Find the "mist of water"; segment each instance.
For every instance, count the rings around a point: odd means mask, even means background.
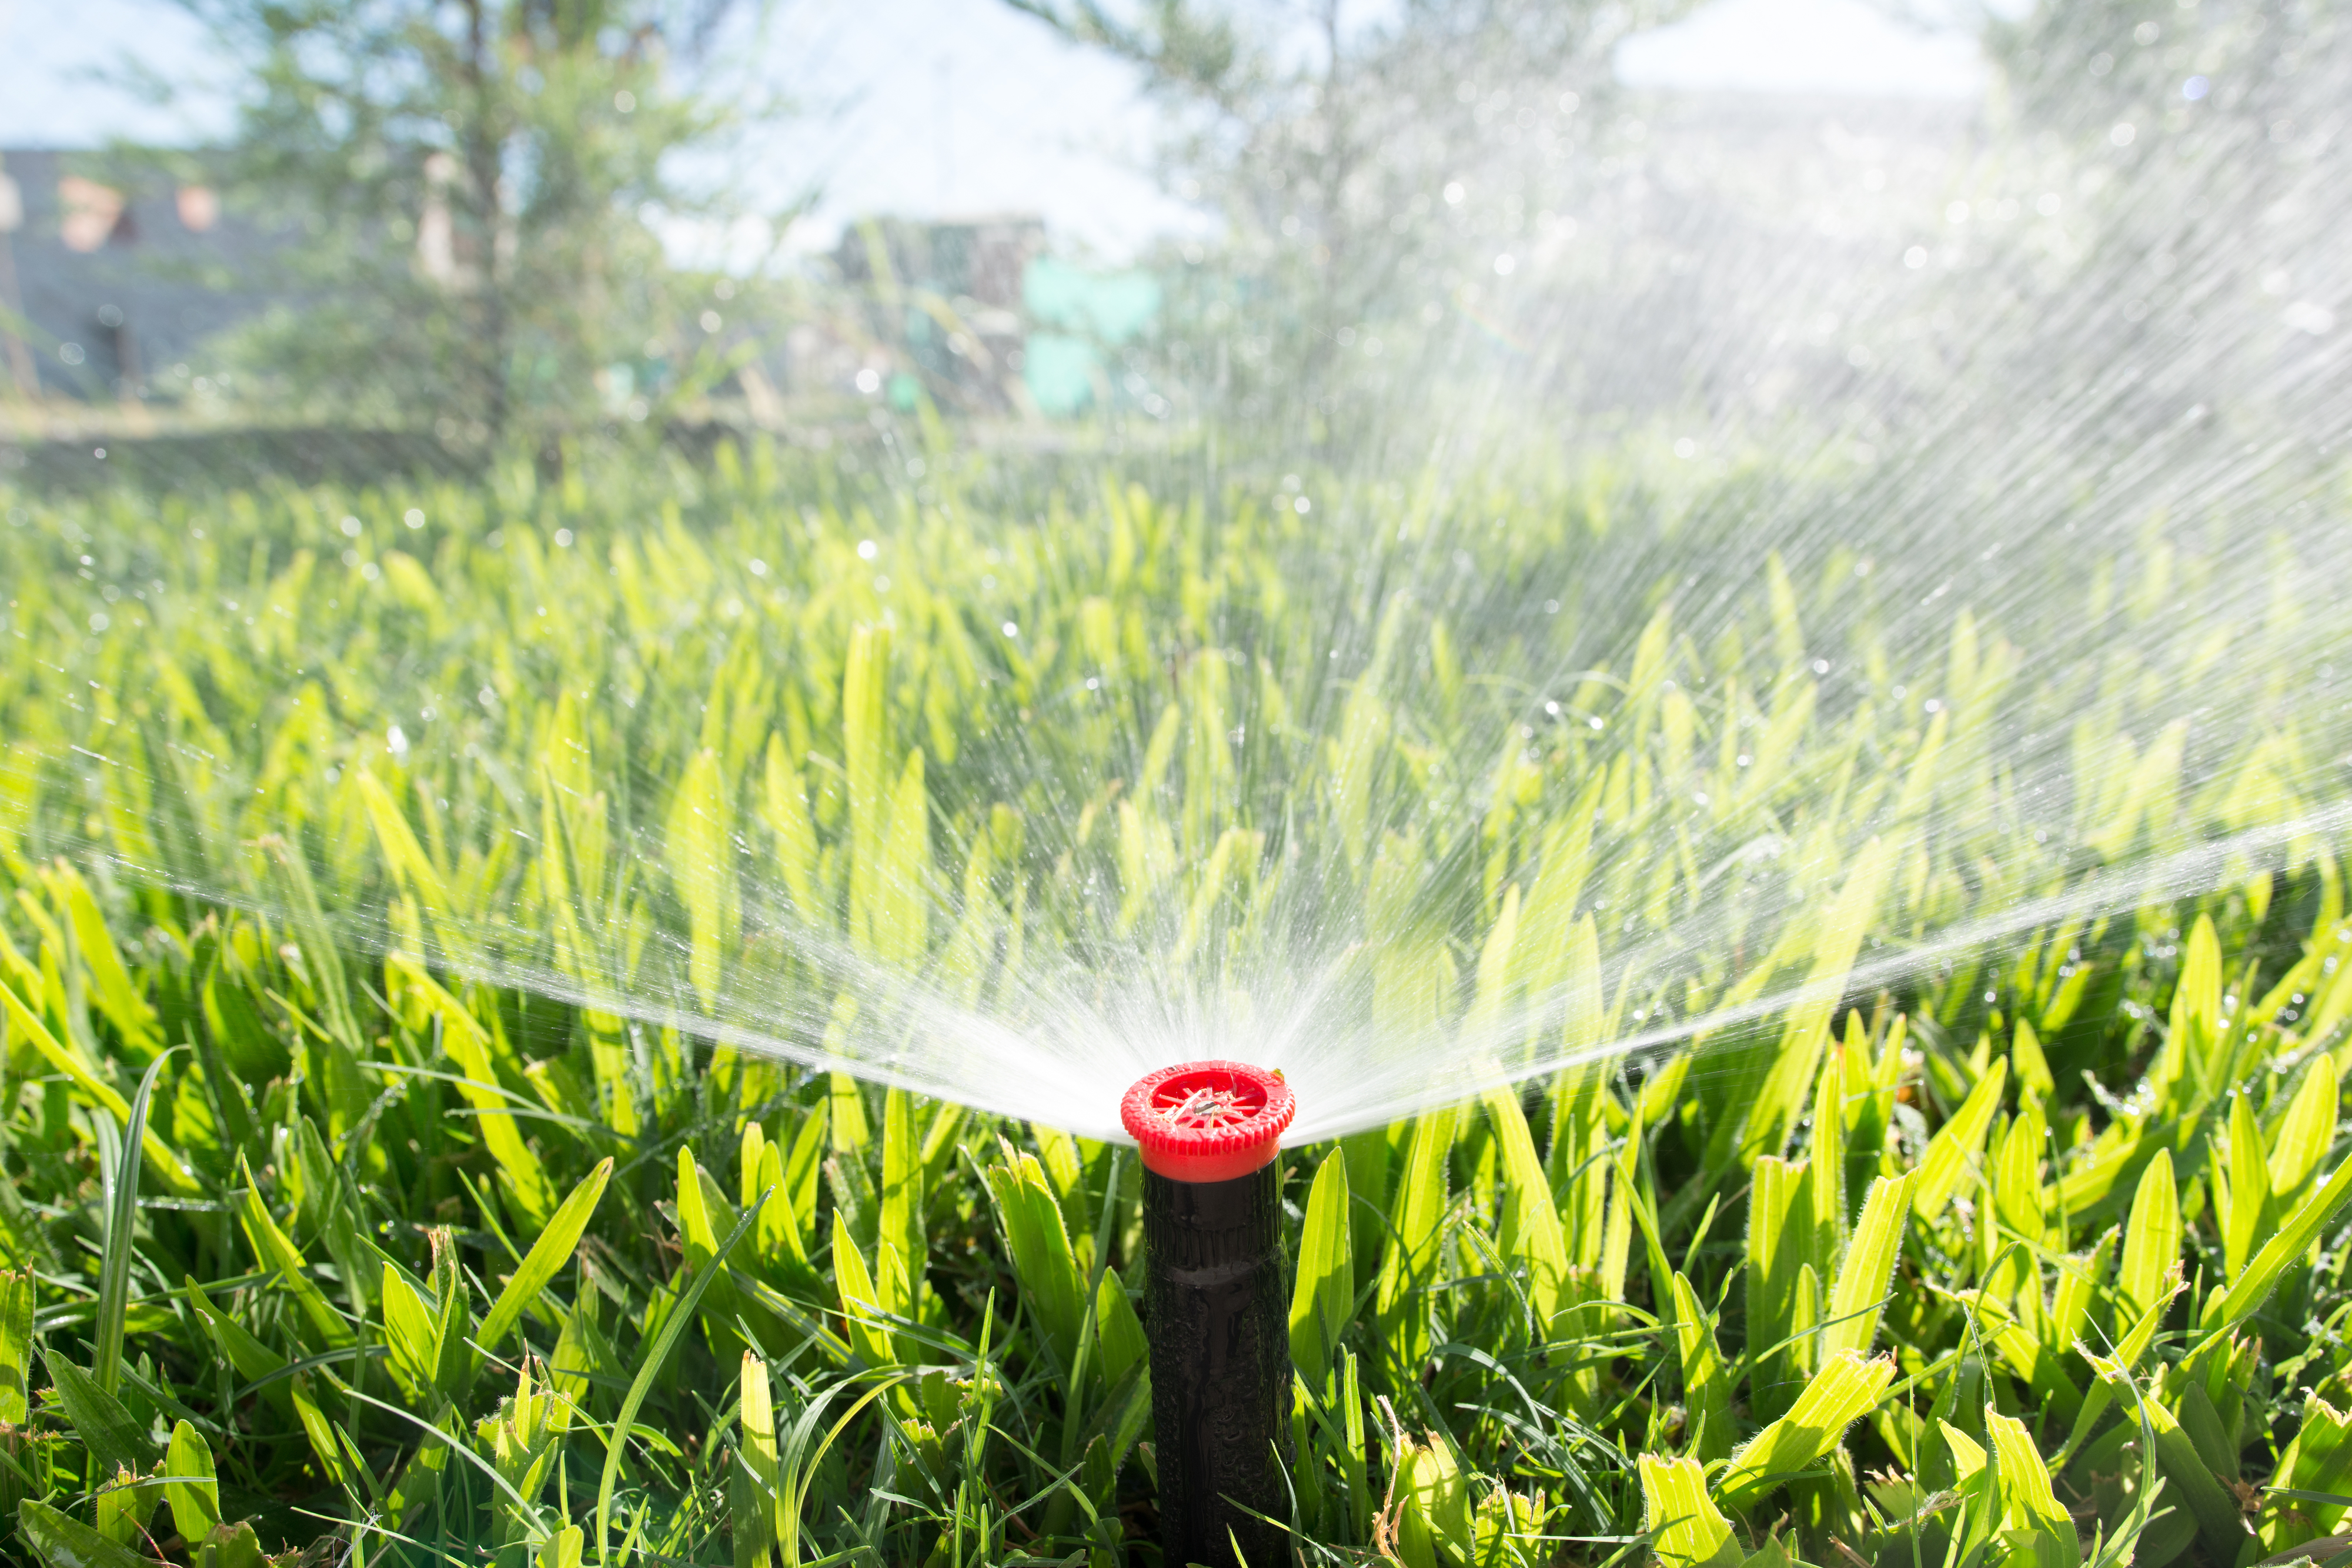
[[[553,650],[509,654],[459,624],[415,639],[310,743],[311,814],[259,852],[236,801],[287,789],[176,733],[129,752],[87,732],[26,735],[6,759],[1,820],[30,854],[72,853],[126,886],[166,886],[570,1004],[643,1052],[659,1030],[1108,1138],[1124,1086],[1166,1061],[1227,1055],[1284,1069],[1311,1141],[1580,1062],[1701,1050],[1699,1079],[1805,1009],[1916,992],[1983,958],[2096,938],[2107,923],[2337,860],[2348,821],[2347,365],[2342,47],[2320,37],[2281,69],[2172,94],[2134,122],[1853,130],[1827,112],[1758,141],[1731,111],[1669,111],[1563,214],[1495,242],[1512,266],[1432,285],[1468,325],[1400,372],[1352,360],[1363,440],[1237,460],[1216,442],[1103,466],[1151,479],[1155,502],[1063,472],[1067,516],[983,454],[885,444],[870,509],[712,483],[698,538],[646,527],[625,603],[609,538],[554,536],[572,503],[514,497],[434,533],[552,612]],[[370,655],[314,599],[261,656],[280,697]],[[347,781],[366,769],[443,870],[405,863]],[[844,727],[864,668],[887,734],[862,762]],[[806,801],[822,895],[794,883],[786,801]],[[79,658],[107,712],[134,696],[94,635]],[[217,581],[185,608],[161,591],[152,616],[242,616]],[[898,626],[898,654],[846,655],[850,622]],[[92,804],[131,800],[159,826],[141,841]],[[1847,965],[1829,964],[1841,899],[1860,909]],[[902,809],[926,824],[920,847],[886,847]],[[879,856],[850,865],[861,812]]]

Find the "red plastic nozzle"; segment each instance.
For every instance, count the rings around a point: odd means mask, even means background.
[[[1127,1092],[1120,1109],[1124,1127],[1138,1141],[1145,1168],[1169,1179],[1191,1183],[1221,1182],[1249,1175],[1272,1161],[1296,1111],[1294,1096],[1280,1073],[1230,1061],[1204,1061],[1164,1068],[1146,1076]]]

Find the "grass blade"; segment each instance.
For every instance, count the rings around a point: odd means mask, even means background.
[[[1548,1177],[1535,1150],[1531,1132],[1515,1092],[1506,1090],[1489,1092],[1484,1098],[1501,1152],[1506,1191],[1499,1237],[1500,1249],[1507,1262],[1526,1265],[1528,1296],[1540,1333],[1548,1333],[1569,1271],[1566,1241]]]
[[[209,1447],[186,1420],[176,1422],[166,1455],[165,1500],[171,1506],[173,1522],[184,1542],[202,1542],[223,1520],[215,1465]]]
[[[2347,1196],[2352,1196],[2352,1160],[2347,1160],[2267,1240],[2230,1287],[2205,1327],[2209,1330],[2225,1330],[2242,1322],[2267,1299],[2287,1268],[2302,1257]]]
[[[262,1268],[276,1270],[282,1283],[296,1298],[322,1348],[341,1348],[353,1343],[352,1326],[338,1315],[306,1271],[308,1261],[270,1216],[252,1171],[240,1155],[238,1171],[243,1189],[238,1213],[247,1241]]]
[[[2135,1195],[2126,1227],[2117,1281],[2116,1327],[2120,1333],[2162,1296],[2169,1300],[2167,1279],[2174,1270],[2180,1256],[2182,1235],[2179,1193],[2169,1150],[2159,1150],[2143,1173]]]
[[[40,1056],[72,1081],[87,1099],[128,1124],[131,1108],[115,1089],[93,1073],[79,1057],[56,1040],[39,1015],[4,980],[0,980],[0,1005]],[[199,1190],[194,1178],[178,1163],[169,1147],[150,1131],[142,1136],[148,1156],[155,1161],[168,1186],[185,1197]]]
[[[902,1089],[891,1088],[885,1094],[881,1181],[877,1264],[885,1294],[879,1304],[888,1312],[910,1318],[917,1314],[926,1249],[923,1232],[924,1195],[919,1146],[914,1134],[910,1097]],[[908,1286],[902,1300],[891,1293],[890,1270],[881,1262],[885,1249],[897,1253]]]
[[[485,1350],[494,1350],[572,1256],[611,1176],[614,1160],[607,1155],[583,1179],[557,1209],[491,1308],[478,1333],[478,1343]]]
[[[2324,1051],[2313,1060],[2285,1116],[2280,1121],[2270,1150],[2267,1166],[2270,1187],[2283,1204],[2292,1202],[2319,1166],[2334,1141],[2340,1098],[2339,1081],[2333,1056]]]
[[[101,1262],[94,1347],[93,1375],[100,1387],[111,1396],[119,1386],[129,1285],[148,1109],[155,1084],[167,1060],[181,1048],[175,1046],[159,1054],[147,1069],[130,1104],[126,1131],[112,1183]]]
[[[1687,1279],[1677,1270],[1673,1281],[1675,1326],[1680,1358],[1685,1399],[1693,1427],[1691,1455],[1704,1462],[1729,1457],[1731,1447],[1731,1385],[1715,1341],[1713,1324]]]
[[[36,1500],[27,1499],[19,1505],[17,1521],[21,1538],[47,1568],[150,1568],[143,1558],[85,1524]]]
[[[1978,1081],[1959,1108],[1933,1136],[1919,1166],[1911,1201],[1923,1223],[1934,1223],[1963,1183],[1969,1160],[1981,1150],[2005,1086],[2008,1066],[2006,1059],[1994,1061],[1987,1073]]]
[[[1849,1350],[1826,1358],[1786,1415],[1756,1435],[1735,1457],[1719,1487],[1725,1498],[1735,1502],[1752,1500],[1788,1477],[1811,1466],[1841,1442],[1845,1428],[1869,1412],[1894,1377],[1895,1364],[1891,1356],[1868,1360]]]
[[[1881,1177],[1874,1182],[1832,1290],[1821,1349],[1825,1356],[1845,1350],[1867,1354],[1875,1337],[1888,1286],[1899,1251],[1917,1172],[1909,1172],[1896,1177]]]
[[[1644,1528],[1654,1536],[1653,1552],[1664,1568],[1737,1568],[1743,1556],[1728,1521],[1708,1498],[1702,1468],[1696,1459],[1658,1457],[1645,1454],[1639,1458],[1638,1469],[1645,1502]]]
[[[141,1472],[155,1456],[153,1445],[147,1432],[114,1396],[100,1387],[90,1375],[53,1350],[45,1357],[55,1391],[68,1419],[105,1477],[123,1469]]]
[[[609,1563],[609,1521],[611,1504],[625,1447],[637,1415],[669,1357],[669,1354],[688,1323],[696,1321],[696,1309],[709,1284],[721,1272],[732,1250],[752,1228],[768,1195],[762,1194],[720,1244],[710,1262],[697,1273],[665,1320],[653,1345],[647,1350],[613,1425],[598,1489],[595,1515],[599,1563]]]
[[[1296,1280],[1289,1317],[1291,1355],[1315,1390],[1322,1389],[1354,1302],[1352,1248],[1349,1215],[1349,1199],[1344,1152],[1335,1148],[1320,1165],[1311,1186],[1296,1264]]]
[[[2071,1517],[2054,1497],[2051,1475],[2022,1422],[1988,1408],[1986,1420],[2010,1526],[2031,1533],[2032,1551],[2011,1559],[2014,1562],[2038,1561],[2039,1568],[2074,1568],[2081,1560],[2080,1542]]]
[[[0,1423],[21,1427],[28,1421],[29,1363],[35,1301],[35,1283],[30,1273],[10,1272],[0,1276]]]

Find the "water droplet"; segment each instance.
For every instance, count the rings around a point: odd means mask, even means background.
[[[2312,301],[2298,301],[2286,308],[2282,317],[2283,322],[2292,329],[2315,336],[2324,335],[2333,329],[2337,320],[2335,312],[2325,306]]]

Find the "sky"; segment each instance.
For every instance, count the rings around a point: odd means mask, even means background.
[[[777,199],[811,190],[820,196],[799,243],[824,246],[845,216],[866,212],[958,215],[1012,211],[1041,213],[1065,247],[1115,259],[1152,237],[1199,224],[1198,216],[1158,190],[1149,173],[1151,114],[1126,68],[1060,41],[1041,25],[992,0],[786,0],[760,46],[761,71],[804,107],[772,146],[749,150]],[[55,0],[0,0],[0,146],[90,146],[114,136],[159,141],[199,141],[226,124],[225,96],[201,88],[227,78],[200,28],[168,0],[76,0],[68,24]],[[1628,39],[1615,61],[1621,79],[1641,88],[1963,99],[1981,93],[1986,78],[1972,39],[1958,33],[1927,34],[1897,23],[1868,0],[1708,0],[1683,22]],[[92,78],[126,57],[200,88],[192,109],[163,110]]]

